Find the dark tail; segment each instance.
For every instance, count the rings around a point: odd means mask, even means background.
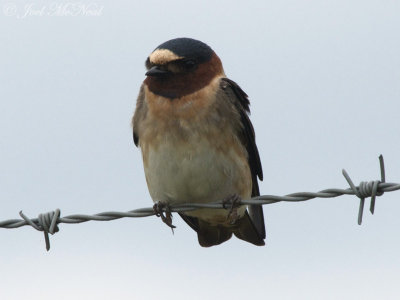
[[[258,246],[262,246],[265,245],[264,238],[266,238],[259,234],[249,215],[246,210],[245,216],[241,218],[233,225],[229,227],[223,226],[221,225],[213,226],[206,222],[200,219],[194,217],[190,217],[183,214],[180,214],[184,221],[193,229],[197,232],[199,244],[203,247],[208,247],[218,245],[230,239],[233,233],[238,238]]]
[[[251,219],[247,211],[246,210],[245,216],[241,218],[237,221],[233,230],[234,235],[238,238],[258,246],[262,246],[265,245],[264,238],[265,240],[265,233],[264,231],[264,235],[259,233],[259,232],[254,224]]]

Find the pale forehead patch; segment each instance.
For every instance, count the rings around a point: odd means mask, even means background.
[[[180,59],[184,58],[177,55],[171,51],[167,49],[157,49],[152,53],[150,54],[149,59],[151,63],[155,64],[159,65],[158,64],[162,65],[174,60]]]

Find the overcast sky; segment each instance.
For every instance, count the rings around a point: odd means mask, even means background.
[[[227,76],[237,82],[250,97],[253,122],[264,171],[264,181],[260,183],[261,194],[283,195],[295,192],[321,190],[327,188],[348,188],[340,169],[345,168],[355,182],[380,179],[378,154],[385,155],[387,182],[400,182],[400,16],[400,1],[285,0],[281,1],[116,1],[11,1],[0,1],[0,220],[16,219],[20,210],[30,217],[58,208],[63,216],[78,213],[92,214],[105,211],[124,211],[153,205],[145,181],[140,152],[133,144],[130,123],[140,85],[144,78],[144,60],[156,46],[174,37],[192,37],[208,43],[221,58]],[[195,233],[177,215],[174,219],[175,234],[156,217],[70,225],[61,223],[60,232],[51,237],[51,251],[46,252],[42,233],[28,227],[10,230],[0,229],[0,298],[9,300],[32,299],[177,299],[240,299],[261,297],[275,299],[399,299],[400,249],[400,191],[388,193],[377,199],[375,215],[369,214],[367,200],[363,226],[357,226],[358,198],[347,196],[331,199],[318,199],[300,203],[281,203],[264,206],[267,234],[266,247],[257,247],[234,238],[219,246],[207,249],[199,247]],[[91,6],[76,9],[78,4]]]

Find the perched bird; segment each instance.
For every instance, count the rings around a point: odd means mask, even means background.
[[[168,205],[186,203],[204,203],[236,199],[248,199],[259,194],[257,177],[262,180],[263,175],[253,127],[249,119],[249,101],[247,95],[236,83],[225,76],[221,61],[214,51],[203,42],[188,38],[176,38],[159,45],[149,56],[145,63],[147,69],[146,78],[141,87],[132,121],[134,143],[141,148],[146,180],[150,194],[154,202]],[[197,232],[199,244],[204,247],[217,245],[230,239],[233,234],[240,239],[258,245],[264,245],[265,233],[264,219],[261,205],[232,207],[230,211],[223,209],[200,209],[180,214],[184,221]]]

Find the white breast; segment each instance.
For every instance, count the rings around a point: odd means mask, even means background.
[[[234,151],[228,149],[222,152],[214,148],[206,138],[193,138],[185,143],[174,144],[167,139],[156,148],[149,146],[142,146],[142,151],[147,151],[147,163],[145,167],[146,178],[150,193],[154,201],[164,201],[168,203],[207,202],[222,200],[228,196],[239,192],[235,187],[235,183],[240,175],[240,168],[243,168],[241,160],[235,155]]]

